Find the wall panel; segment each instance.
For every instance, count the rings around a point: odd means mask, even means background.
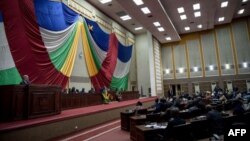
[[[187,78],[187,68],[186,53],[185,46],[184,44],[181,44],[173,46],[174,50],[174,58],[175,68],[176,76],[177,80],[179,78]],[[183,72],[180,72],[180,69],[183,69]]]
[[[187,46],[189,58],[190,77],[192,78],[193,77],[202,77],[202,65],[201,60],[200,49],[199,40],[197,39],[195,40],[188,40],[186,44],[187,44]],[[194,67],[197,67],[198,70],[196,71]]]
[[[174,79],[174,74],[173,61],[173,57],[172,50],[171,46],[166,46],[168,47],[163,47],[161,50],[162,64],[163,78],[166,79]],[[166,69],[169,69],[169,73],[166,73]]]
[[[231,75],[235,74],[235,67],[233,54],[232,49],[232,42],[231,37],[230,28],[229,26],[225,26],[227,27],[217,28],[216,31],[217,42],[219,53],[220,59],[221,71],[222,75]],[[229,64],[229,68],[226,67],[226,64]]]

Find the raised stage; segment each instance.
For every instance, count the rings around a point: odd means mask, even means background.
[[[92,127],[96,125],[100,124],[120,118],[120,112],[124,111],[127,109],[133,109],[137,101],[142,101],[145,107],[152,105],[154,101],[155,97],[148,98],[142,98],[138,99],[119,102],[113,102],[109,104],[105,104],[87,107],[67,110],[62,111],[61,114],[57,115],[40,118],[25,120],[10,122],[0,123],[0,141],[26,141],[33,140],[31,141],[37,140],[35,141],[44,140],[49,140],[61,136],[77,132],[84,129]]]

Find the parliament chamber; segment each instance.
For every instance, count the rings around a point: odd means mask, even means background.
[[[0,141],[128,141],[229,141],[233,140],[240,141],[249,140],[250,113],[250,0],[127,0],[0,0]]]

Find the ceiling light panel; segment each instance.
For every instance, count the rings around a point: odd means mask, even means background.
[[[158,22],[154,22],[154,24],[153,22],[154,26],[158,27],[158,26],[162,25]]]
[[[228,6],[228,1],[225,1],[221,3],[221,8],[224,8]]]
[[[195,18],[196,17],[200,17],[201,16],[201,12],[199,11],[195,12],[194,13]]]
[[[200,25],[197,25],[197,28],[202,28],[202,24],[198,24]]]
[[[144,28],[142,27],[136,27],[135,30],[137,31],[138,30],[142,30]]]
[[[199,10],[200,8],[200,4],[198,3],[194,4],[193,5],[193,10]]]
[[[217,20],[220,22],[224,21],[225,19],[225,17],[221,17]]]
[[[249,1],[247,0],[242,0],[243,3]]]
[[[157,29],[161,32],[165,31],[166,30],[162,27],[160,27]]]
[[[238,11],[238,13],[239,15],[244,13],[244,9],[242,9]]]
[[[141,8],[141,10],[144,14],[148,14],[152,12],[147,8],[149,7],[143,7],[145,8]]]
[[[190,29],[190,27],[185,27],[184,29],[187,31],[191,30]]]
[[[187,19],[187,17],[184,13],[183,15],[180,15],[181,20],[183,20]]]
[[[171,40],[171,37],[166,37],[166,40],[169,41]]]
[[[98,0],[103,4],[108,3],[112,1],[113,0]]]
[[[132,18],[128,15],[125,15],[120,17],[123,21],[130,20]]]
[[[185,12],[184,8],[182,7],[178,7],[180,8],[177,8],[178,13],[180,13],[180,14]]]
[[[139,6],[140,5],[144,4],[142,0],[133,0],[135,4]]]

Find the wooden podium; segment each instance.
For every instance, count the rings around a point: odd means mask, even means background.
[[[15,120],[26,119],[58,114],[61,112],[61,88],[58,86],[36,85],[31,85],[27,86],[21,85],[8,85],[6,86],[0,86],[0,120],[3,121],[11,121]]]

